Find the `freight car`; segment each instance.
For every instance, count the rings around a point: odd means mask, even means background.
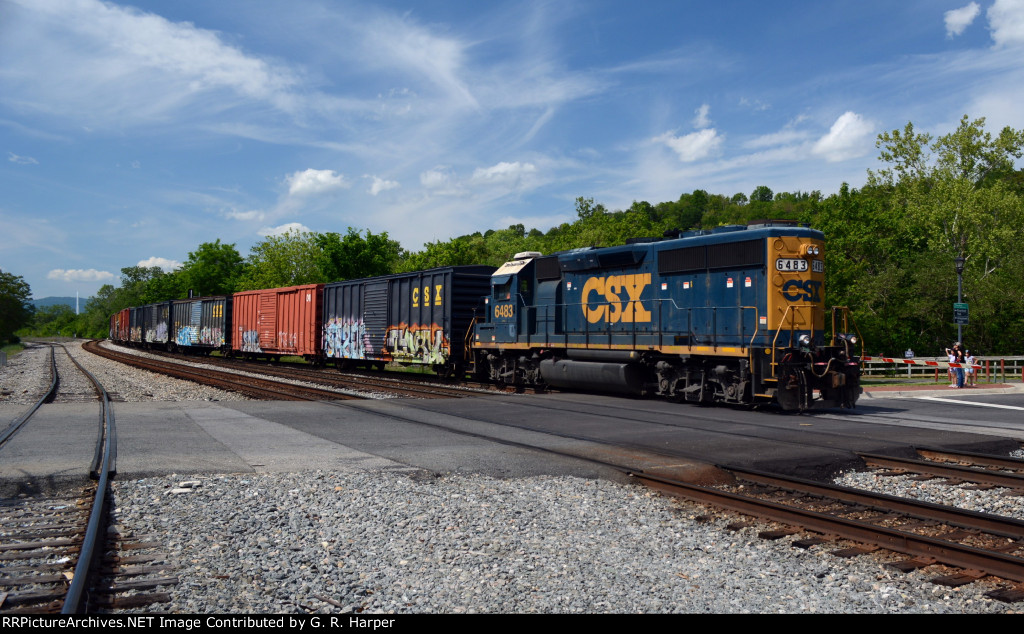
[[[233,301],[231,296],[210,296],[172,301],[171,312],[171,328],[168,346],[172,351],[178,349],[187,354],[191,353],[208,354],[214,351],[228,353],[231,349],[231,322]]]
[[[494,272],[484,314],[475,326],[472,369],[481,376],[503,384],[566,387],[637,395],[654,394],[681,401],[750,404],[776,402],[788,410],[854,405],[859,395],[859,360],[854,354],[855,335],[838,331],[834,312],[831,341],[825,342],[824,234],[792,222],[774,222],[674,234],[663,239],[645,239],[612,248],[584,248],[545,257],[538,253],[521,253]]]
[[[468,357],[467,338],[475,313],[483,307],[482,301],[489,291],[491,275],[496,268],[488,266],[453,266],[423,271],[332,283],[324,286],[322,352],[326,360],[333,360],[341,367],[368,365],[380,368],[390,362],[433,367],[440,374],[460,375]]]
[[[235,355],[250,358],[260,357],[278,359],[283,355],[300,356],[312,361],[320,360],[322,299],[324,284],[310,284],[290,287],[239,292],[233,295],[231,323],[231,350]]]

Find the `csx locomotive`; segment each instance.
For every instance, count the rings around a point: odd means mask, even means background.
[[[111,317],[111,338],[135,345],[256,357],[303,356],[312,361],[378,367],[390,362],[425,365],[452,376],[470,374],[505,385],[561,388],[660,396],[694,403],[777,404],[788,410],[854,405],[860,393],[858,359],[846,309],[832,309],[830,341],[825,342],[824,234],[793,222],[772,221],[633,240],[624,246],[580,249],[545,256],[534,252],[520,253],[500,267],[458,266],[340,282],[244,292],[229,296],[180,300],[124,310]]]
[[[641,239],[619,247],[579,249],[545,257],[538,253],[521,253],[494,272],[484,315],[475,325],[472,351],[475,371],[501,383],[659,395],[680,401],[752,404],[774,401],[789,411],[838,406],[853,407],[861,392],[859,362],[853,348],[859,338],[845,331],[850,323],[845,308],[832,311],[832,339],[825,343],[825,281],[823,233],[791,222],[778,221],[673,234],[663,239]]]

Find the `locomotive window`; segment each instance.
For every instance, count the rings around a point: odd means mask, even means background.
[[[765,240],[760,239],[734,242],[720,244],[708,245],[708,268],[747,268],[764,266],[765,254]]]
[[[493,287],[493,298],[501,300],[506,300],[510,299],[511,295],[512,281],[510,280],[501,284],[495,284]]]

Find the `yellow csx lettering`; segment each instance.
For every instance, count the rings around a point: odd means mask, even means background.
[[[582,307],[584,315],[590,324],[605,320],[610,323],[625,322],[651,322],[651,314],[641,303],[641,292],[651,283],[651,273],[588,278],[583,288]],[[590,306],[592,292],[608,302],[594,308]],[[625,291],[629,301],[623,302],[620,294]]]
[[[423,286],[421,295],[419,286],[412,289],[412,307],[416,308],[420,307],[420,298],[422,297],[422,303],[423,307],[427,307],[431,306],[430,291],[430,286]],[[435,291],[434,306],[442,306],[442,299],[443,285],[435,285]]]
[[[513,304],[500,304],[494,306],[494,314],[495,318],[512,318],[514,315],[514,308]]]

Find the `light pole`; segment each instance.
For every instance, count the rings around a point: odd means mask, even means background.
[[[954,259],[958,280],[958,304],[962,304],[962,274],[964,269],[965,259],[963,256],[959,256]],[[958,328],[958,332],[957,341],[963,345],[962,326],[961,320],[958,320],[957,326]]]

